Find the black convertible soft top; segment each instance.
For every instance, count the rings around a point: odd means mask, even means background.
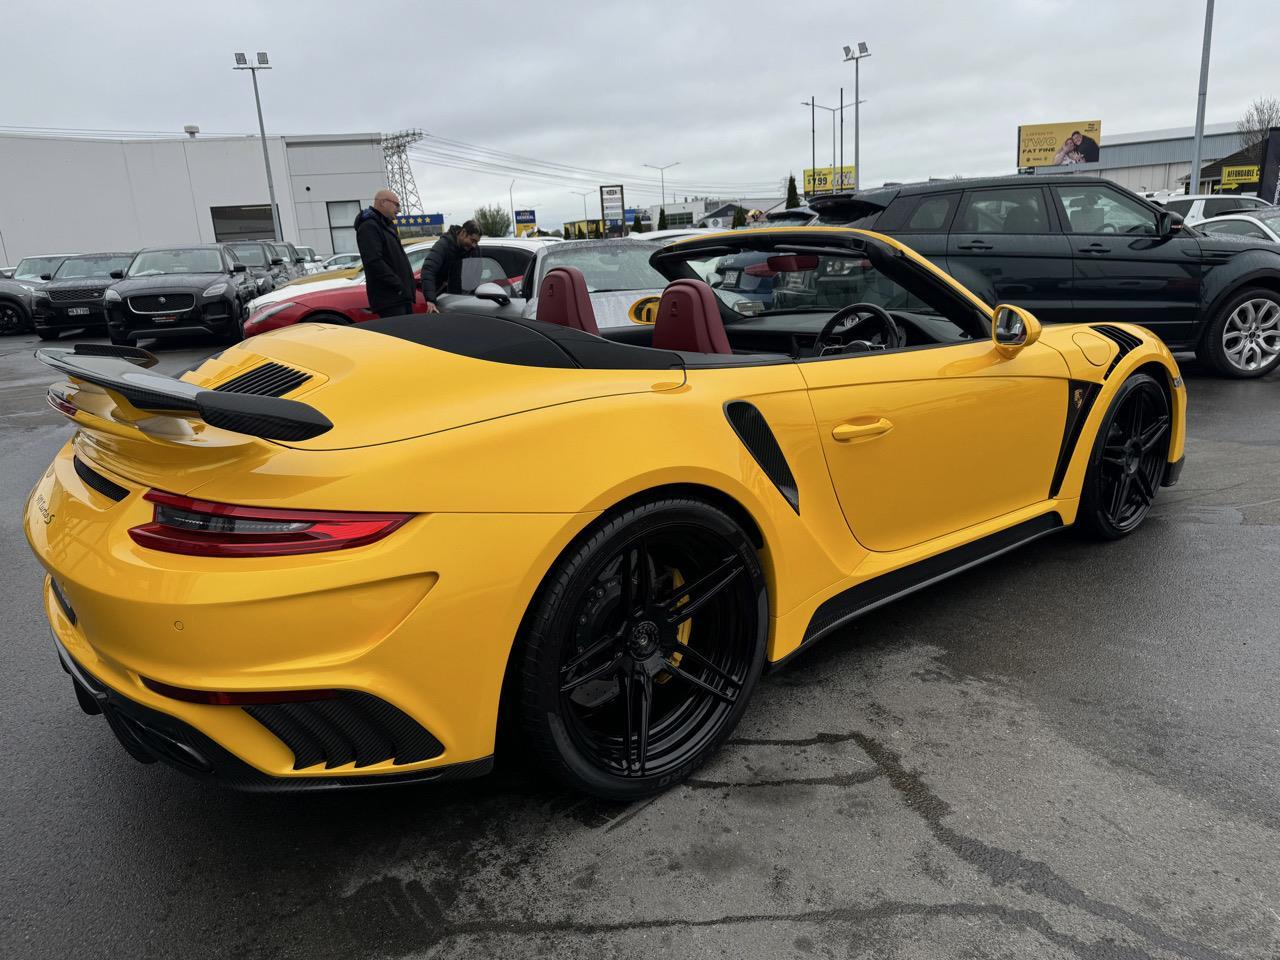
[[[450,311],[437,314],[415,314],[380,319],[360,324],[359,328],[467,357],[517,365],[558,368],[663,370],[696,367],[732,367],[792,362],[788,356],[772,354],[708,354],[679,352],[617,342],[577,330],[532,319],[495,317],[483,314]]]

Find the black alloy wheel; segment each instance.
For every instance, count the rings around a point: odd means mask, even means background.
[[[664,500],[635,507],[611,518],[553,568],[536,603],[523,651],[522,697],[526,731],[548,765],[574,787],[604,798],[626,800],[653,794],[685,778],[714,752],[738,721],[762,668],[768,616],[767,595],[757,552],[738,525],[720,510],[694,500]]]
[[[0,300],[0,335],[20,333],[29,328],[29,318],[27,312],[19,303],[8,300]]]
[[[1135,374],[1122,385],[1103,422],[1093,448],[1082,494],[1078,524],[1085,533],[1098,539],[1119,539],[1133,532],[1147,516],[1162,480],[1171,440],[1171,417],[1167,396],[1158,382],[1147,374]]]

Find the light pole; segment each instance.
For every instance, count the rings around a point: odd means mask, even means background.
[[[1195,129],[1192,167],[1188,181],[1188,194],[1199,194],[1199,180],[1202,150],[1202,141],[1207,88],[1212,26],[1214,7],[1214,0],[1207,0],[1206,10]]]
[[[679,160],[665,165],[657,166],[659,165],[641,164],[647,168],[660,170],[660,188],[661,194],[660,207],[665,207],[666,198],[665,197],[665,170],[679,164]]]
[[[811,106],[811,113],[814,108],[819,109],[823,109],[829,112],[832,118],[832,147],[833,151],[832,156],[832,181],[830,187],[831,191],[835,193],[836,175],[836,121],[838,108],[824,106],[811,99],[801,104]]]
[[[863,42],[857,42],[856,51],[849,46],[844,46],[845,62],[851,61],[855,63],[855,152],[854,191],[858,190],[860,183],[860,102],[860,59],[870,55],[867,44]]]
[[[251,73],[260,132],[273,226],[273,239],[279,241],[283,238],[275,197],[268,150],[265,138],[265,131],[256,74],[258,70],[270,70],[267,52],[258,51],[256,55],[256,64],[250,64],[246,55],[241,52],[235,52],[235,70],[249,70]]]
[[[511,215],[511,228],[513,238],[516,234],[516,225],[514,209],[513,194],[513,188],[516,181],[514,178],[509,186],[509,200]]]
[[[587,226],[588,222],[587,201],[587,197],[591,195],[593,191],[570,191],[570,192],[580,196],[583,202],[584,216],[584,220],[583,225],[589,236],[589,230]]]

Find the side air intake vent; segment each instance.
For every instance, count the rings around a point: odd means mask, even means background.
[[[799,514],[799,496],[796,482],[783,453],[765,418],[753,404],[745,401],[731,401],[725,405],[726,417],[741,441],[795,512]]]
[[[118,502],[124,499],[128,494],[128,490],[110,480],[93,469],[76,455],[73,459],[73,465],[76,473],[85,485],[114,501]]]
[[[227,382],[214,388],[215,391],[263,396],[280,397],[296,389],[311,379],[308,374],[277,362],[269,362],[239,375]]]
[[[1122,358],[1142,343],[1141,339],[1119,328],[1108,325],[1095,325],[1091,328],[1112,340],[1118,345],[1119,351],[1107,370],[1104,379],[1108,378]]]
[[[294,769],[298,771],[321,763],[328,769],[354,762],[356,768],[390,760],[397,764],[405,764],[432,758],[443,752],[443,747],[436,738],[400,709],[374,696],[354,691],[342,691],[336,698],[274,704],[244,706],[244,710],[281,740],[295,755]]]

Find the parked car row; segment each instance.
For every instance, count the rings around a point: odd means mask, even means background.
[[[252,298],[320,269],[322,262],[313,249],[284,241],[246,240],[219,244],[180,246],[139,251],[45,255],[23,258],[7,277],[0,278],[0,334],[34,329],[42,339],[54,339],[71,329],[92,330],[107,327],[113,339],[137,340],[132,329],[190,330],[191,324],[223,337],[232,334],[212,302],[187,304],[188,284],[181,280],[151,281],[154,286],[174,289],[158,292],[155,304],[139,298],[140,309],[133,309],[133,300],[122,299],[116,287],[122,282],[142,277],[165,276],[203,277],[213,273],[236,277],[224,286],[234,290],[236,301],[226,305],[227,317],[234,317],[236,333]],[[212,300],[221,296],[208,293],[209,283],[198,293]],[[191,309],[200,306],[200,316],[193,320]]]

